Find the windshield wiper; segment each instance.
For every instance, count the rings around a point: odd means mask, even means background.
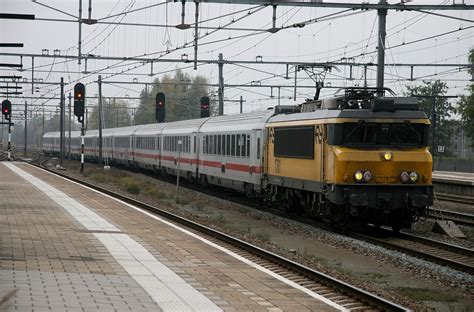
[[[352,134],[363,124],[366,122],[363,120],[359,120],[357,124],[345,137],[345,139],[349,139]]]
[[[411,123],[411,121],[409,120],[405,120],[405,122],[408,126],[416,135],[418,144],[420,144],[421,140],[421,137],[418,131],[416,131],[416,130]]]

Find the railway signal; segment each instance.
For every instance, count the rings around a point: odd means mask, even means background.
[[[6,120],[10,121],[11,119],[11,108],[12,106],[10,101],[8,100],[4,100],[2,103],[2,113],[5,117]]]
[[[158,92],[156,96],[156,121],[159,123],[161,123],[165,121],[165,117],[166,101],[165,94],[161,92]]]
[[[210,116],[210,101],[209,97],[205,96],[206,97],[201,97],[201,111],[200,109],[201,114],[201,118],[211,117]]]
[[[8,121],[8,139],[7,156],[7,160],[10,161],[11,155],[11,128],[13,124],[11,121],[12,104],[9,100],[5,100],[3,101],[2,102],[2,113],[7,121]]]
[[[85,107],[85,85],[81,83],[77,83],[74,87],[74,115],[78,117],[78,121],[82,123],[83,122]]]

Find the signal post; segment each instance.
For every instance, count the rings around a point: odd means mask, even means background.
[[[77,83],[74,87],[74,114],[78,119],[81,124],[81,163],[80,172],[83,173],[84,167],[84,139],[85,133],[84,122],[85,100],[85,85],[81,83]]]
[[[12,106],[10,101],[5,99],[2,103],[2,113],[7,121],[9,121],[6,123],[2,122],[2,124],[8,124],[8,137],[7,156],[7,160],[10,161],[11,157],[11,127],[13,124],[11,121],[11,110]]]

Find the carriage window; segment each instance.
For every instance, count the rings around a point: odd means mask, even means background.
[[[246,157],[247,151],[247,146],[246,135],[244,134],[242,135],[241,136],[243,142],[242,147],[242,157]]]
[[[240,157],[241,155],[242,142],[242,138],[240,134],[237,134],[236,137],[236,144],[237,142],[236,151],[236,156]]]
[[[222,155],[225,156],[226,154],[226,137],[227,137],[226,135],[222,135]]]
[[[231,156],[235,156],[236,152],[236,138],[235,134],[232,134],[231,137]]]
[[[257,160],[260,160],[260,145],[261,139],[259,138],[257,138],[257,155],[256,153],[257,157],[256,155]]]
[[[247,135],[247,150],[246,157],[250,158],[248,157],[250,157],[250,145],[251,147],[250,142],[250,135]]]

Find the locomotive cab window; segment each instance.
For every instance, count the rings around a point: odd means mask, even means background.
[[[355,146],[398,146],[402,147],[407,146],[428,146],[428,125],[422,124],[414,124],[409,121],[402,123],[366,123],[363,119],[358,122],[354,123],[332,124],[328,126],[328,140],[330,145]]]

